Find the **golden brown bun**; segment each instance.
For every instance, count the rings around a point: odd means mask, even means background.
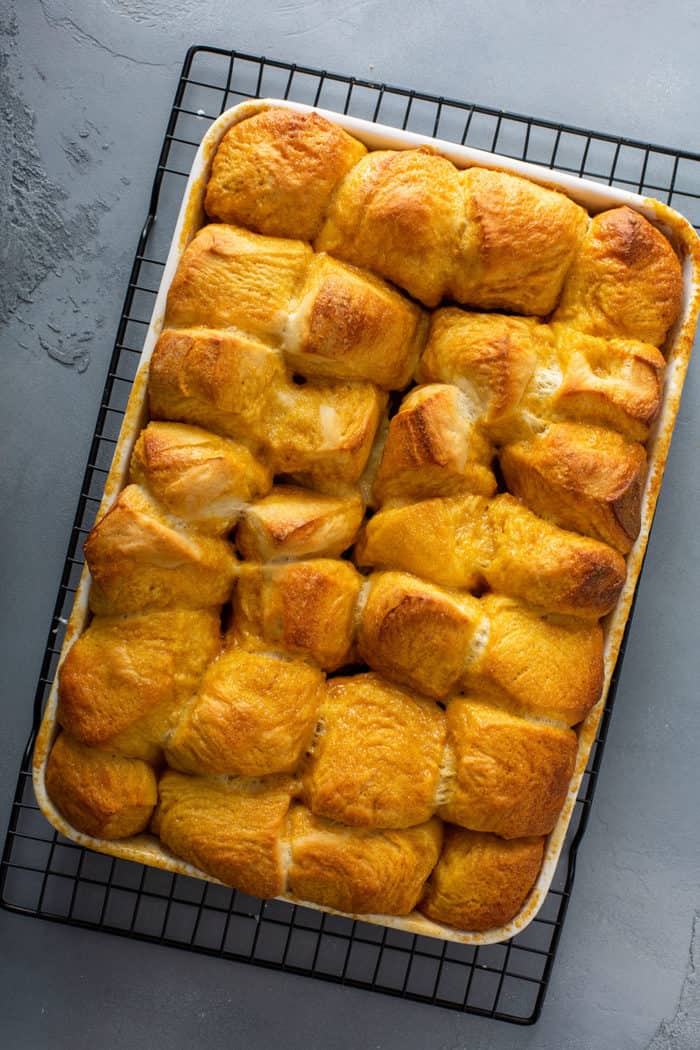
[[[396,572],[380,572],[371,575],[368,593],[358,628],[358,644],[360,655],[371,667],[392,679],[437,699],[442,699],[452,690],[460,679],[484,619],[481,603],[470,595],[445,590],[408,574]]]
[[[470,402],[470,417],[484,426],[491,438],[501,445],[527,436],[542,425],[542,420],[561,419],[612,427],[632,440],[645,441],[661,406],[664,360],[657,348],[639,341],[596,338],[561,324],[539,325],[534,319],[472,313],[448,307],[433,313],[427,346],[416,372],[419,382],[442,382],[456,385]]]
[[[640,340],[658,346],[663,345],[668,331],[681,309],[682,279],[680,262],[668,240],[639,213],[627,207],[618,207],[595,216],[567,278],[554,319],[594,335]]]
[[[151,417],[194,423],[262,448],[274,473],[299,473],[312,484],[353,484],[359,479],[367,461],[386,398],[372,383],[310,381],[300,386],[288,377],[279,353],[231,332],[195,329],[187,331],[166,330],[158,340],[151,363],[149,389]]]
[[[164,330],[158,340],[150,363],[149,378],[150,417],[197,424],[231,438],[244,440],[253,444],[262,442],[270,391],[285,390],[289,384],[280,354],[235,332],[202,328],[189,331]]]
[[[257,231],[279,237],[296,237],[310,241],[318,233],[333,190],[343,176],[366,152],[364,145],[316,113],[295,113],[282,108],[270,108],[236,124],[226,133],[215,155],[206,195],[206,210],[211,217],[227,222],[239,223]]]
[[[285,833],[287,815],[294,786],[291,778],[279,776],[258,780],[237,779],[223,780],[187,776],[168,769],[159,782],[159,803],[152,822],[153,830],[173,853],[224,883],[251,895],[266,898],[284,892],[285,870],[281,840]]]
[[[374,384],[318,380],[300,386],[290,383],[288,388],[275,393],[268,403],[268,413],[264,436],[274,473],[292,474],[303,485],[331,491],[338,491],[357,483],[365,468],[386,402],[386,396]]]
[[[263,561],[284,560],[316,556],[337,557],[353,543],[361,524],[364,512],[362,501],[358,493],[339,496],[324,495],[291,485],[276,485],[266,497],[247,509],[237,529],[236,542],[241,555],[249,561]]]
[[[431,817],[435,809],[446,732],[444,712],[438,705],[394,686],[374,674],[364,674],[330,680],[321,711],[322,728],[315,745],[310,763],[304,775],[305,798],[313,813],[348,825],[382,828],[401,828],[423,823]]]
[[[485,583],[497,591],[521,598],[550,612],[598,619],[613,608],[624,582],[626,571],[625,561],[616,551],[598,541],[563,530],[540,519],[507,493],[492,499],[470,495],[445,499],[436,499],[380,511],[370,519],[354,551],[358,565],[404,570],[446,586],[473,589]]]
[[[445,829],[445,843],[440,859],[428,883],[425,895],[417,907],[430,919],[467,931],[482,931],[505,924],[517,914],[534,884],[541,866],[544,848],[544,838],[528,838],[506,841],[494,835],[464,830],[448,825]]]
[[[465,689],[510,707],[513,711],[559,720],[568,725],[579,724],[599,698],[603,687],[603,634],[600,625],[569,617],[543,615],[519,601],[496,594],[487,594],[479,602],[488,623],[486,641],[469,662],[461,682]]]
[[[311,248],[300,241],[264,237],[233,226],[214,224],[205,227],[198,232],[182,256],[169,290],[164,327],[181,328],[204,326],[211,328],[236,328],[273,345],[279,345],[284,328],[289,303],[301,290],[312,255]]]
[[[450,162],[424,147],[415,150],[371,152],[348,172],[335,193],[315,247],[369,269],[393,281],[427,306],[434,307],[446,296],[479,307],[542,315],[548,314],[556,304],[567,271],[584,236],[589,221],[585,211],[562,194],[510,174],[474,168],[460,173]]]
[[[355,608],[363,579],[349,562],[333,559],[316,559],[297,563],[263,566],[243,564],[235,593],[234,618],[230,636],[241,646],[248,649],[272,649],[292,654],[308,655],[325,670],[334,670],[349,661],[353,641]]]
[[[398,285],[427,306],[434,307],[439,303],[449,282],[459,233],[463,223],[464,206],[456,169],[450,162],[424,148],[401,151],[375,151],[364,157],[344,178],[332,199],[326,220],[315,242],[316,251],[324,251],[371,270]]]
[[[417,827],[399,830],[378,830],[366,828],[347,828],[313,815],[304,806],[296,805],[291,810],[291,862],[288,879],[290,892],[300,899],[354,914],[382,914],[405,915],[412,911],[421,895],[426,878],[438,860],[442,839],[442,822],[435,818]]]
[[[92,575],[89,607],[99,615],[111,615],[174,606],[201,608],[223,604],[231,595],[235,570],[235,555],[232,547],[223,540],[179,527],[173,519],[168,518],[140,486],[130,485],[123,490],[113,507],[94,527],[84,546],[86,561]]]
[[[624,554],[628,552],[641,527],[641,503],[647,470],[647,457],[642,445],[628,441],[617,433],[602,428],[570,423],[552,424],[543,434],[503,448],[498,459],[509,490],[542,517],[564,528],[584,533],[609,544]]]
[[[427,346],[415,374],[420,383],[441,382],[456,385],[470,402],[472,419],[478,418],[487,427],[496,423],[502,424],[518,407],[543,351],[539,344],[547,338],[547,329],[532,318],[520,318],[494,314],[480,314],[449,307],[435,311],[432,317]]]
[[[378,471],[373,486],[373,499],[379,504],[394,501],[408,501],[453,495],[466,491],[492,496],[496,488],[496,481],[490,466],[495,451],[470,416],[470,402],[456,386],[435,384],[414,388],[403,401],[398,413],[392,418]]]
[[[283,351],[289,366],[304,376],[353,380],[368,379],[387,389],[406,386],[426,339],[427,315],[379,277],[321,254],[313,254],[303,242],[264,237],[233,226],[213,225],[200,230],[184,253],[171,286],[166,313],[166,327],[184,330],[202,326],[208,329],[236,329],[237,333]]]
[[[447,590],[408,574],[396,572],[373,573],[358,629],[359,654],[371,667],[391,679],[440,700],[459,688],[469,690],[517,713],[527,713],[572,724],[580,722],[600,696],[603,682],[603,639],[601,626],[570,617],[545,616],[515,599],[488,593],[481,600],[458,591]]]
[[[492,500],[488,510],[494,543],[494,556],[484,574],[489,585],[497,592],[513,595],[549,611],[566,615],[597,618],[610,612],[617,601],[626,577],[626,563],[621,555],[603,543],[559,528],[539,518],[510,495],[506,494]]]
[[[664,360],[660,352],[649,344],[623,339],[601,339],[579,333],[565,326],[554,324],[550,326],[562,372],[562,381],[551,400],[548,414],[553,418],[561,418],[613,428],[632,440],[646,441],[652,424],[658,416],[662,401]]]
[[[206,671],[196,696],[179,719],[166,747],[166,758],[170,765],[183,771],[206,775],[232,775],[257,776],[273,773],[294,771],[313,735],[324,690],[324,678],[319,670],[300,660],[287,660],[268,655],[231,648],[222,654]]]
[[[147,827],[157,800],[157,784],[153,770],[146,762],[100,751],[80,744],[65,733],[61,733],[53,747],[46,766],[46,786],[49,796],[63,816],[78,830],[87,835],[105,839],[118,839],[138,834]]]
[[[79,742],[154,762],[159,760],[163,743],[175,723],[180,705],[192,695],[206,666],[217,654],[221,645],[219,611],[169,610],[125,617],[96,617],[68,652],[59,672],[58,720]]]
[[[448,737],[455,765],[453,782],[449,785],[447,802],[438,810],[443,819],[476,831],[488,831],[510,839],[534,835],[546,835],[553,829],[565,799],[575,764],[578,740],[573,730],[540,722],[532,722],[472,699],[452,699],[447,708]]]
[[[134,447],[130,464],[131,480],[147,488],[155,499],[170,513],[204,530],[222,533],[230,530],[239,518],[243,503],[266,496],[273,484],[269,470],[242,444],[219,437],[198,427],[175,423],[151,422],[141,433]]]
[[[465,196],[467,221],[459,247],[459,256],[449,288],[450,297],[461,303],[467,303],[487,309],[505,309],[517,313],[543,316],[549,314],[556,305],[564,279],[588,226],[588,214],[565,195],[508,173],[478,168],[471,168],[457,174]]]
[[[367,379],[386,389],[402,388],[408,383],[426,339],[428,318],[424,312],[388,284],[373,275],[320,253],[314,256],[309,269],[307,281],[299,304],[290,313],[285,332],[284,349],[288,365],[303,375],[354,380]]]
[[[361,532],[354,550],[354,559],[358,566],[402,570],[443,585],[473,590],[483,583],[482,566],[489,563],[493,555],[493,539],[487,516],[489,501],[480,496],[466,495],[458,497],[428,500],[403,506],[384,508],[371,518]]]

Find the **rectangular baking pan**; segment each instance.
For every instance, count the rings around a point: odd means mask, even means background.
[[[486,945],[509,939],[520,932],[534,919],[548,892],[564,844],[580,786],[600,722],[639,579],[691,351],[700,301],[700,241],[687,219],[658,201],[507,157],[400,130],[323,109],[277,99],[248,101],[224,112],[210,128],[201,143],[192,166],[123,423],[98,514],[98,521],[112,506],[126,482],[132,447],[147,418],[147,379],[149,359],[163,326],[168,289],[184,250],[205,220],[203,201],[213,156],[225,132],[233,125],[272,105],[304,112],[314,109],[373,149],[401,149],[429,145],[460,168],[478,166],[508,171],[562,191],[593,213],[624,204],[640,212],[669,238],[682,260],[684,289],[681,313],[667,340],[667,364],[663,405],[648,442],[649,470],[642,506],[642,528],[627,560],[627,579],[616,608],[605,620],[604,685],[601,697],[580,727],[576,767],[560,817],[547,841],[543,864],[536,882],[520,912],[506,925],[483,932],[461,931],[432,922],[416,912],[406,918],[378,915],[349,917],[421,935],[467,944]],[[81,845],[105,854],[213,882],[218,881],[172,855],[157,838],[146,834],[119,841],[100,840],[77,831],[58,812],[45,790],[45,765],[59,728],[56,720],[57,674],[50,692],[34,751],[33,776],[37,799],[44,816],[63,835]],[[90,573],[84,566],[58,664],[88,624]],[[283,899],[321,911],[332,910],[285,895]]]

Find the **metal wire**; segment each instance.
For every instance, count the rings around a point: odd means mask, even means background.
[[[23,757],[0,868],[0,904],[14,912],[223,957],[521,1024],[534,1023],[541,1011],[571,892],[577,852],[587,822],[618,680],[624,644],[553,885],[537,918],[509,943],[476,948],[448,943],[324,914],[278,901],[262,902],[225,888],[92,853],[57,834],[41,816],[33,793],[30,769],[32,744],[55,671],[83,560],[82,544],[94,521],[185,184],[197,146],[213,120],[227,108],[245,99],[264,96],[289,98],[527,160],[661,198],[700,223],[700,159],[698,155],[317,70],[211,47],[194,47],[187,53],[165,134],[146,219],[140,235],[98,415],[34,702],[34,727]]]

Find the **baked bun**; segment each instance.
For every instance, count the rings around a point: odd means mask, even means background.
[[[387,399],[373,384],[363,383],[310,381],[302,386],[291,384],[289,389],[279,391],[269,407],[269,415],[264,434],[274,472],[293,475],[300,483],[325,491],[340,491],[358,482],[365,468]]]
[[[157,800],[157,782],[152,767],[146,762],[117,754],[105,752],[83,745],[64,732],[59,735],[51,751],[46,767],[46,789],[53,803],[73,827],[87,835],[110,840],[128,837],[139,833],[147,827]]]
[[[282,346],[289,367],[304,376],[356,380],[369,379],[386,390],[402,388],[409,382],[427,337],[428,319],[427,314],[386,282],[367,272],[341,262],[323,253],[315,254],[308,268],[307,280],[298,302],[290,307]]]
[[[112,615],[173,606],[199,608],[221,605],[231,594],[235,572],[235,555],[232,547],[223,540],[184,528],[162,511],[141,486],[130,485],[122,491],[113,507],[94,527],[84,546],[85,557],[92,576],[89,607],[99,615]]]
[[[295,237],[311,241],[318,233],[334,189],[345,173],[365,155],[366,149],[361,143],[316,113],[300,113],[281,108],[269,108],[233,125],[224,136],[215,154],[207,188],[205,205],[208,215],[224,222],[238,223],[256,231],[278,237]]]
[[[342,181],[331,202],[325,223],[315,242],[315,248],[371,270],[396,284],[428,307],[434,307],[440,302],[449,283],[459,234],[463,223],[464,207],[457,172],[453,165],[427,148],[401,151],[375,151],[362,158]]]
[[[263,345],[233,331],[196,328],[191,330],[165,329],[159,337],[150,362],[149,379],[150,418],[192,423],[233,439],[246,441],[251,446],[262,445],[269,391],[287,390],[290,384],[280,355]]]
[[[472,651],[479,645],[479,634],[483,630],[484,618],[481,603],[473,596],[457,591],[449,591],[404,573],[387,571],[372,574],[358,629],[358,647],[360,655],[370,666],[389,678],[436,699],[443,699],[460,681]]]
[[[130,463],[130,479],[145,488],[170,514],[203,530],[220,534],[229,531],[235,524],[246,503],[265,496],[273,485],[269,469],[251,454],[245,445],[220,437],[198,427],[175,423],[151,422],[141,433],[134,447]]]
[[[492,495],[497,487],[491,466],[495,450],[471,417],[471,406],[467,397],[455,386],[432,384],[414,388],[403,401],[397,413],[391,420],[379,467],[372,488],[373,499],[377,503],[413,501],[468,492]]]
[[[613,609],[625,579],[626,566],[621,555],[602,543],[558,528],[539,518],[506,493],[489,500],[479,495],[430,500],[380,511],[371,518],[354,551],[359,565],[403,570],[447,586],[474,589],[487,584],[495,590],[522,599],[547,611],[596,619]]]
[[[281,776],[258,779],[212,779],[188,776],[168,769],[161,778],[158,786],[159,802],[152,821],[152,830],[174,854],[224,883],[251,895],[266,898],[278,895],[284,891],[286,868],[283,844],[289,807],[294,788],[292,778]]]
[[[288,880],[289,889],[297,898],[349,913],[407,915],[413,910],[423,891],[424,884],[440,853],[443,831],[441,822],[435,818],[419,826],[398,830],[378,830],[364,827],[348,828],[313,815],[304,806],[295,805],[290,815],[291,835],[291,861]]]
[[[540,325],[532,318],[521,318],[495,314],[474,313],[447,306],[432,314],[428,343],[415,375],[420,383],[444,383],[457,387],[468,401],[471,419],[482,421],[486,429],[498,423],[502,428],[519,406],[540,358],[548,352],[547,326]]]
[[[419,910],[435,922],[478,932],[501,926],[510,921],[522,907],[538,875],[544,852],[544,838],[528,838],[506,841],[492,834],[469,831],[447,825],[441,857],[428,882],[424,896],[418,905]]]
[[[282,659],[276,656],[233,648],[223,653],[207,670],[196,695],[180,717],[167,742],[166,759],[171,766],[182,771],[204,775],[254,776],[294,771],[313,736],[324,691],[324,679],[319,670],[302,661]]]
[[[354,635],[355,610],[362,579],[350,562],[330,558],[276,565],[244,565],[236,588],[233,624],[230,637],[244,648],[272,649],[285,653],[307,656],[325,670],[333,670],[350,661]]]
[[[460,687],[517,713],[529,714],[542,719],[553,719],[572,727],[582,721],[600,697],[603,686],[603,632],[599,623],[578,618],[547,614],[520,601],[497,594],[487,594],[479,601],[488,625],[479,645],[466,666]]]
[[[680,312],[682,292],[682,276],[680,262],[669,241],[638,212],[624,206],[603,212],[593,218],[586,236],[568,275],[554,319],[593,335],[639,340],[658,346],[663,346],[670,327]]]
[[[218,654],[221,646],[219,610],[170,609],[124,617],[95,617],[87,629],[72,646],[60,667],[57,718],[60,723],[78,742],[152,762],[160,761],[163,746],[177,719],[180,707],[195,691],[206,667]]]
[[[647,471],[647,457],[643,446],[604,428],[568,423],[553,424],[530,439],[508,445],[500,451],[499,461],[508,490],[542,517],[563,528],[583,533],[609,544],[624,554],[628,553],[641,527],[641,503]]]
[[[358,492],[335,496],[316,493],[300,487],[288,485],[275,485],[268,496],[249,507],[243,516],[236,533],[236,544],[241,555],[249,561],[277,561],[319,556],[337,557],[353,544],[363,518],[364,507]]]
[[[446,730],[444,713],[435,703],[390,684],[373,673],[330,680],[321,709],[321,727],[310,762],[303,779],[305,798],[313,813],[344,824],[378,828],[401,828],[423,823],[431,817],[436,807]]]
[[[311,247],[298,240],[264,237],[235,226],[215,224],[200,229],[185,251],[169,289],[164,327],[187,329],[198,326],[223,329],[234,328],[262,342],[278,346],[284,330],[289,303],[299,295],[312,257]]]
[[[530,721],[471,698],[454,698],[447,706],[448,741],[454,764],[454,779],[448,790],[448,799],[438,810],[443,819],[476,831],[489,831],[508,839],[548,834],[554,827],[565,799],[575,764],[578,743],[576,735],[571,729],[538,721]]]
[[[526,315],[546,316],[556,306],[565,277],[590,222],[585,210],[561,193],[508,173],[474,167],[458,173],[466,206],[466,224],[459,245],[458,259],[447,293],[450,298],[487,309],[503,309]]]

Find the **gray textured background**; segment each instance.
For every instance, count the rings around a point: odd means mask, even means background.
[[[318,66],[700,151],[699,7],[691,0],[659,5],[648,0],[525,2],[439,0],[258,0],[254,3],[181,0],[0,0],[3,57],[0,66],[0,283],[2,474],[0,524],[3,688],[0,745],[0,831],[3,835],[20,754],[30,723],[30,705],[116,324],[180,63],[191,43],[208,43]],[[117,1048],[373,1048],[596,1050],[699,1050],[700,1038],[700,908],[698,614],[700,487],[697,468],[700,394],[697,361],[689,374],[589,830],[581,851],[575,889],[543,1018],[536,1028],[523,1030],[303,979],[0,913],[0,1043],[5,1050]]]

